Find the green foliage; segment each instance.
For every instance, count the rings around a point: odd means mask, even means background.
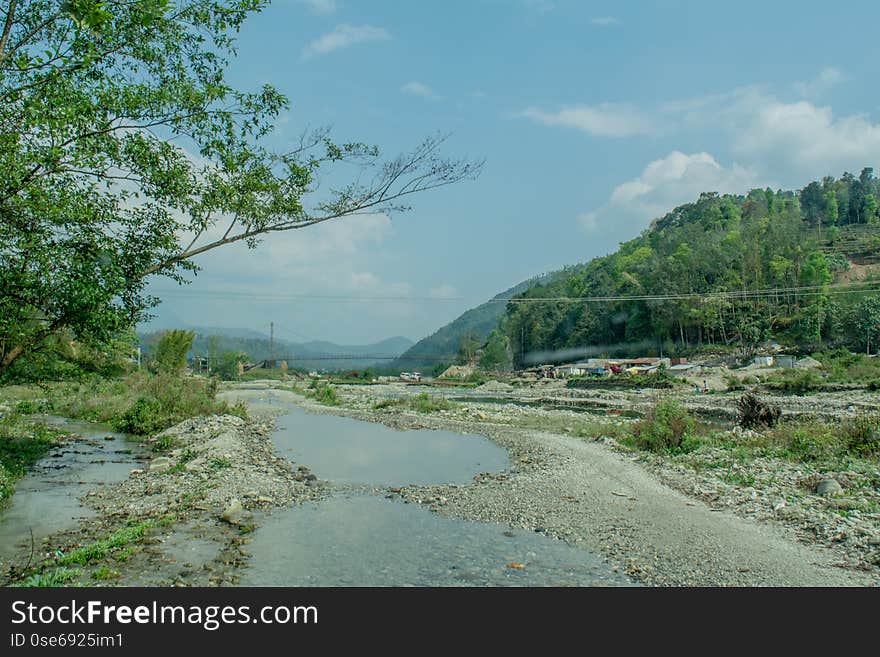
[[[93,570],[91,577],[97,580],[104,581],[119,578],[121,573],[106,566]]]
[[[481,370],[497,373],[506,373],[511,371],[513,366],[513,356],[510,339],[501,330],[497,329],[490,333],[482,354],[479,361],[479,366]]]
[[[312,382],[311,390],[306,394],[320,403],[329,406],[336,406],[340,405],[341,401],[334,387],[326,383],[319,381]]]
[[[50,389],[52,412],[67,416],[112,424],[118,430],[140,436],[150,436],[188,418],[204,415],[231,413],[247,418],[246,407],[239,405],[233,406],[215,400],[217,380],[193,376],[180,376],[164,373],[137,372],[118,379],[95,379],[75,384],[58,384]]]
[[[59,567],[39,573],[32,574],[24,580],[16,584],[17,587],[59,587],[67,584],[81,575],[81,570],[64,567]]]
[[[145,535],[148,530],[154,526],[155,522],[151,520],[146,520],[129,525],[116,531],[107,537],[86,545],[58,558],[57,564],[61,566],[69,566],[74,564],[85,565],[93,561],[103,559],[112,551],[136,541]]]
[[[842,433],[848,450],[863,456],[880,456],[880,415],[873,414],[871,415],[858,415],[844,421],[842,425]]]
[[[699,444],[695,434],[696,424],[693,418],[687,410],[674,400],[668,399],[660,402],[647,413],[645,417],[634,424],[628,437],[624,439],[624,443],[641,450],[656,452],[686,452],[695,449]]]
[[[509,303],[500,324],[512,344],[514,356],[598,346],[595,356],[623,356],[660,347],[669,354],[672,345],[682,354],[702,347],[713,349],[736,345],[746,357],[763,341],[770,339],[807,348],[832,342],[861,350],[880,351],[880,312],[876,296],[824,295],[820,289],[848,268],[847,254],[876,255],[876,247],[850,248],[850,228],[864,228],[867,234],[877,234],[868,221],[880,183],[868,169],[858,178],[847,173],[840,181],[831,178],[812,184],[800,192],[754,190],[745,197],[707,193],[655,220],[643,234],[621,245],[616,252],[581,265],[569,267],[515,295],[530,303]],[[835,226],[834,254],[826,255],[828,245],[817,227],[838,223],[846,229],[846,240]],[[792,291],[800,287],[817,287],[819,292],[806,295]],[[605,302],[580,303],[582,297],[607,298]]]
[[[221,457],[215,457],[210,460],[209,466],[212,470],[217,471],[228,468],[232,467],[232,463],[229,458]]]
[[[212,372],[219,376],[222,380],[228,380],[247,379],[239,376],[239,366],[249,362],[250,359],[247,353],[234,351],[225,351],[218,355],[211,363]],[[274,371],[259,370],[252,373],[248,372],[251,378],[272,378],[265,375],[275,371],[280,376],[281,370]]]
[[[25,354],[18,358],[7,369],[0,368],[0,383],[36,383],[47,381],[82,380],[96,375],[107,377],[119,376],[136,367],[132,359],[136,348],[136,339],[132,331],[124,331],[103,340],[84,338],[75,341],[70,332],[59,332],[47,337]]]
[[[596,388],[605,389],[611,388],[624,389],[637,389],[641,388],[662,389],[671,389],[681,382],[661,368],[646,374],[620,375],[611,378],[583,376],[570,377],[566,384],[566,388],[579,389],[592,389]]]
[[[424,413],[429,413],[444,410],[448,410],[452,408],[452,403],[443,397],[435,396],[431,396],[424,392],[407,399],[406,402],[408,407],[413,410]]]
[[[767,388],[783,392],[789,394],[802,395],[819,390],[823,387],[823,379],[811,370],[781,370],[766,378],[764,384]]]
[[[265,235],[355,214],[405,208],[400,198],[478,176],[482,162],[443,159],[438,153],[444,137],[429,137],[407,154],[382,162],[377,148],[357,141],[336,145],[322,129],[304,135],[300,147],[280,154],[264,145],[279,116],[290,106],[287,98],[268,84],[250,92],[234,89],[225,77],[236,50],[236,37],[250,16],[268,7],[268,0],[150,0],[110,3],[99,0],[8,2],[0,54],[0,252],[0,374],[60,331],[71,331],[75,339],[103,339],[143,320],[159,300],[146,292],[147,278],[158,274],[182,283],[197,254],[240,241],[253,249]],[[315,191],[324,175],[336,180],[331,190],[305,203],[304,196]]]
[[[188,352],[190,352],[195,335],[192,331],[175,329],[164,332],[159,339],[152,355],[152,363],[155,371],[174,374],[180,374],[186,369]]]
[[[0,415],[0,507],[4,506],[14,492],[14,481],[26,473],[28,468],[48,453],[51,448],[57,446],[62,432],[50,427],[43,423],[23,418],[16,412]]]

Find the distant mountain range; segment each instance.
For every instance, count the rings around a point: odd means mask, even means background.
[[[535,285],[553,280],[561,272],[553,272],[529,279],[497,295],[490,300],[466,312],[431,335],[418,341],[408,349],[396,360],[388,364],[388,370],[424,370],[429,371],[441,364],[451,364],[456,360],[463,338],[469,334],[481,344],[485,341],[492,330],[497,327],[500,318],[504,315],[507,303],[503,300],[521,293]]]
[[[278,360],[286,360],[291,368],[334,371],[372,368],[384,368],[393,359],[399,356],[414,344],[411,340],[400,335],[374,343],[362,345],[341,345],[326,341],[312,341],[300,343],[276,338],[271,348],[268,335],[252,329],[190,326],[182,323],[175,327],[193,331],[197,334],[193,344],[193,354],[198,355],[236,351],[246,353],[254,363],[273,357]],[[144,349],[149,350],[152,344],[167,327],[149,325],[137,334]]]

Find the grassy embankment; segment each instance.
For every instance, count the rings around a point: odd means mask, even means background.
[[[242,405],[231,406],[215,399],[217,381],[201,377],[135,372],[116,378],[95,377],[79,381],[56,382],[34,386],[8,386],[0,389],[0,403],[21,412],[6,412],[0,422],[0,484],[5,498],[12,494],[12,479],[25,473],[28,467],[56,443],[58,432],[26,416],[32,413],[47,413],[109,424],[115,429],[149,441],[155,451],[165,451],[176,447],[171,440],[153,440],[154,435],[187,418],[206,415],[231,413],[246,418],[246,408]],[[84,566],[104,565],[91,573],[95,580],[112,579],[120,575],[113,564],[123,562],[135,552],[137,543],[156,528],[174,522],[177,513],[198,497],[198,491],[193,491],[189,499],[180,499],[180,509],[174,508],[161,518],[129,518],[123,525],[83,546],[45,562],[33,565],[13,579],[17,586],[60,586],[78,579]],[[226,467],[227,463],[217,463],[215,467]]]
[[[62,433],[31,417],[34,413],[46,413],[108,424],[116,430],[146,439],[187,418],[205,415],[230,413],[246,418],[246,408],[241,405],[232,406],[215,400],[217,385],[216,380],[188,376],[134,372],[115,378],[92,377],[83,380],[46,383],[39,386],[17,385],[0,388],[0,407],[8,409],[0,413],[0,504],[12,495],[14,481],[26,472],[27,468],[58,443],[58,436]],[[173,448],[169,441],[158,440],[151,443],[156,452]]]

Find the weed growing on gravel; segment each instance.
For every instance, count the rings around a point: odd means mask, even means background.
[[[231,414],[247,419],[246,407],[240,403],[234,406],[215,400],[218,383],[215,379],[166,373],[155,374],[140,370],[115,380],[94,378],[83,382],[54,384],[50,389],[50,402],[52,411],[61,415],[112,424],[117,430],[140,436],[153,435],[185,419],[202,415]]]
[[[40,573],[33,574],[26,579],[14,585],[17,587],[57,587],[62,586],[81,575],[81,570],[64,567],[60,567]]]
[[[112,569],[106,566],[93,570],[91,577],[97,580],[108,580],[117,578],[120,576],[120,572]]]
[[[429,396],[427,392],[423,392],[406,400],[407,406],[412,410],[424,413],[429,413],[444,410],[448,410],[452,408],[452,403],[443,397],[435,397]]]
[[[30,466],[45,455],[51,448],[59,444],[59,437],[63,433],[44,424],[24,418],[15,412],[0,416],[0,507],[11,497],[14,491],[14,481],[24,475]]]
[[[696,423],[690,413],[676,401],[668,399],[660,402],[647,412],[645,417],[633,424],[629,434],[622,440],[625,444],[644,451],[680,453],[692,451],[698,447],[700,443],[695,433]]]
[[[336,391],[331,385],[318,381],[313,381],[307,394],[308,396],[322,404],[329,406],[339,406],[341,401]]]
[[[125,527],[113,533],[108,537],[77,549],[59,558],[58,565],[67,566],[74,564],[85,565],[92,561],[103,559],[114,549],[125,546],[144,536],[147,530],[154,526],[154,520],[145,520]]]

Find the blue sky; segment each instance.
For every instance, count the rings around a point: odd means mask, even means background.
[[[880,90],[878,86],[880,3],[848,1],[844,7],[808,2],[584,2],[572,0],[456,0],[407,2],[388,0],[278,0],[245,26],[229,76],[234,86],[248,90],[270,82],[290,98],[292,106],[269,141],[279,151],[291,146],[305,127],[331,126],[337,140],[375,143],[389,156],[408,149],[435,132],[451,133],[445,154],[487,159],[480,179],[412,197],[413,211],[391,217],[362,217],[270,238],[254,252],[237,246],[207,254],[197,261],[203,268],[193,284],[179,289],[160,281],[153,287],[165,300],[157,313],[193,324],[264,329],[274,320],[282,337],[364,343],[395,335],[422,338],[467,309],[528,277],[607,253],[645,228],[652,218],[707,191],[743,193],[756,186],[795,188],[821,176],[880,165]]]

